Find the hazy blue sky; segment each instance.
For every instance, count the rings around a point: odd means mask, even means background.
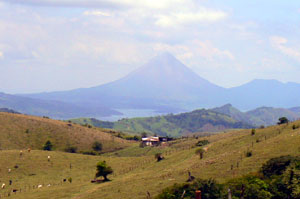
[[[62,90],[99,85],[119,78],[134,70],[159,53],[166,51],[171,53],[202,77],[212,82],[225,87],[237,86],[256,78],[265,79],[277,79],[284,82],[291,81],[300,83],[300,0],[247,0],[243,1],[239,0],[0,0],[0,92],[17,93]]]

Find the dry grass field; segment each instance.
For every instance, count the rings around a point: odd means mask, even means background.
[[[35,150],[29,153],[25,152],[21,158],[18,150],[0,150],[0,183],[6,183],[6,188],[0,191],[1,198],[6,198],[11,189],[17,189],[18,193],[12,193],[13,198],[26,199],[44,199],[55,198],[90,199],[98,198],[113,199],[119,198],[124,199],[145,198],[148,191],[152,197],[159,193],[165,187],[186,181],[188,177],[186,172],[191,171],[193,176],[201,178],[214,178],[220,182],[252,172],[258,171],[262,164],[271,158],[283,155],[300,155],[300,128],[293,129],[292,125],[300,126],[300,121],[287,125],[273,126],[262,129],[256,129],[255,135],[251,135],[251,130],[242,130],[219,134],[197,139],[192,138],[177,140],[168,147],[160,148],[139,148],[137,144],[132,144],[128,147],[121,150],[97,156],[91,156],[79,154],[73,154],[56,151],[51,152]],[[91,183],[90,180],[94,178],[96,171],[96,163],[101,160],[105,160],[114,170],[114,174],[109,177],[111,181],[98,184]],[[211,143],[205,146],[204,158],[200,160],[198,155],[195,155],[195,144],[202,139],[208,139]],[[164,159],[157,163],[153,155],[158,152],[163,153]],[[68,127],[66,123],[48,120],[63,129]],[[61,181],[72,176],[72,183]],[[245,155],[247,151],[253,152],[251,158]],[[32,188],[40,184],[44,184],[42,188]],[[51,155],[51,162],[47,161],[47,155]],[[8,185],[10,179],[14,182],[12,186]],[[81,140],[85,140],[83,133]],[[83,128],[78,126],[72,128]],[[96,128],[91,130],[97,132]],[[8,168],[12,170],[9,174]],[[13,167],[18,164],[18,168]],[[52,186],[47,187],[48,183]]]

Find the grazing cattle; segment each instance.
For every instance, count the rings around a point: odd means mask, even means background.
[[[48,162],[50,162],[50,158],[51,158],[48,154]]]
[[[26,150],[30,153],[31,152],[31,148],[29,148]]]
[[[37,189],[38,188],[42,188],[43,185],[38,185]]]
[[[4,182],[1,187],[3,189],[4,189],[6,185],[5,184]]]
[[[13,191],[14,193],[18,191],[17,189],[13,189]]]
[[[20,152],[20,157],[22,157],[23,153],[22,149]]]
[[[47,187],[50,187],[51,185],[52,184],[48,184]]]
[[[8,170],[8,173],[12,172],[11,171],[10,167]]]

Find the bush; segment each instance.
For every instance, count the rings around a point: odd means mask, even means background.
[[[280,119],[279,117],[279,122],[276,124],[280,124],[278,125],[282,124],[286,124],[290,121],[285,117],[281,117]]]
[[[298,158],[296,157],[291,156],[287,155],[289,156],[283,156],[275,158],[273,158],[268,161],[264,164],[263,165],[261,170],[262,174],[266,177],[270,177],[274,175],[282,175],[283,173],[290,164],[294,161],[300,159],[298,156]]]
[[[82,151],[81,153],[85,155],[98,155],[98,153],[94,151]]]
[[[253,155],[252,152],[253,151],[247,151],[246,153],[246,157],[251,157]]]
[[[199,155],[200,159],[203,159],[204,151],[205,153],[204,149],[200,148],[198,148],[195,152],[195,154]]]
[[[201,190],[202,194],[202,199],[219,199],[224,197],[223,186],[217,183],[215,180],[211,179],[207,180],[197,179],[194,183],[190,184],[186,183],[182,184],[175,184],[171,187],[164,189],[161,194],[160,194],[155,198],[158,199],[166,199],[187,198],[194,198],[195,196],[195,191],[197,190]],[[185,190],[185,193],[183,198],[182,196]]]
[[[162,155],[162,153],[157,153],[156,152],[155,157],[157,159],[157,163],[158,162],[164,159]]]
[[[102,149],[102,144],[100,142],[96,141],[95,141],[92,146],[92,149],[96,151],[101,151]]]
[[[201,140],[197,142],[196,146],[202,146],[206,145],[210,143],[208,140]]]
[[[43,147],[43,150],[52,151],[53,145],[49,139],[48,142],[47,140]]]
[[[271,199],[272,195],[268,190],[269,186],[266,182],[259,178],[255,176],[251,175],[247,175],[247,176],[240,178],[231,180],[226,184],[231,190],[233,198],[257,199]]]
[[[254,129],[251,130],[251,135],[254,136],[256,132],[256,130]]]
[[[95,176],[95,177],[99,177],[103,176],[104,180],[105,181],[109,181],[109,179],[107,177],[108,175],[113,173],[113,171],[111,167],[107,165],[105,161],[100,161],[99,163],[98,161],[96,168],[97,166],[97,172]]]
[[[73,146],[69,146],[65,148],[65,152],[73,153],[77,153],[77,147]]]

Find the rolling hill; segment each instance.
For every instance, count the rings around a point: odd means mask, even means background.
[[[185,182],[188,178],[188,170],[193,176],[205,179],[213,178],[221,183],[259,170],[263,164],[271,158],[287,155],[300,156],[300,128],[293,130],[292,125],[300,126],[300,121],[286,125],[277,125],[262,129],[257,129],[255,135],[251,135],[251,130],[243,130],[219,134],[203,138],[209,140],[210,144],[206,145],[203,159],[199,159],[199,156],[195,154],[195,144],[200,140],[193,138],[176,140],[171,142],[169,146],[154,148],[149,147],[141,148],[136,145],[119,151],[99,156],[90,156],[58,152],[36,151],[25,153],[23,157],[19,157],[19,150],[0,150],[1,182],[7,183],[7,188],[0,190],[0,197],[7,197],[9,192],[13,198],[20,199],[30,198],[35,199],[47,198],[74,199],[102,198],[111,199],[119,198],[126,199],[145,199],[148,191],[153,199],[161,190],[174,184]],[[114,174],[109,176],[110,182],[94,184],[89,181],[94,178],[97,162],[104,160],[114,169]],[[158,163],[153,154],[159,151],[166,158]],[[72,183],[62,181],[70,177],[74,179]],[[51,162],[47,162],[46,158],[50,154],[52,158]],[[245,152],[252,151],[252,156],[247,157]],[[12,168],[11,172],[7,173],[7,168]],[[17,193],[12,193],[12,189],[17,189]],[[39,184],[44,186],[37,190]],[[13,182],[9,187],[9,179]],[[138,154],[136,157],[131,154]],[[18,168],[13,167],[18,164]]]
[[[297,113],[297,108],[286,109],[282,108],[264,107],[257,108],[246,112],[242,112],[230,104],[226,104],[226,105],[212,109],[211,110],[231,116],[234,120],[240,121],[256,126],[262,126],[260,125],[268,126],[277,124],[279,118],[282,117],[286,117],[291,121],[298,120],[300,117],[300,113]]]
[[[97,127],[107,128],[111,128],[117,130],[134,133],[139,133],[139,134],[144,132],[152,134],[157,134],[162,136],[166,136],[177,137],[192,133],[199,132],[211,132],[222,131],[226,129],[241,128],[249,128],[254,127],[242,122],[237,121],[227,115],[220,113],[203,109],[199,109],[191,112],[183,113],[175,115],[171,114],[163,116],[150,117],[140,118],[122,119],[115,122],[108,122],[100,121],[96,119],[91,119],[85,118],[73,119],[70,121],[81,124],[90,124]]]
[[[103,152],[116,150],[130,145],[130,142],[113,136],[104,130],[93,128],[84,127],[79,125],[69,123],[50,119],[24,115],[20,114],[4,113],[0,113],[0,133],[1,137],[0,142],[0,149],[4,150],[13,149],[24,149],[28,148],[37,149],[41,149],[47,140],[50,140],[54,146],[54,150],[64,151],[68,147],[73,146],[78,148],[78,151],[91,151],[92,144],[96,141],[102,142],[103,148]]]
[[[121,114],[121,113],[105,107],[103,106],[82,106],[76,105],[69,103],[51,100],[32,99],[32,98],[1,93],[0,94],[0,108],[5,108],[12,109],[15,111],[20,112],[26,114],[40,116],[46,116],[58,119],[66,119],[74,117],[79,117],[95,115],[93,117],[106,116],[113,114],[116,115]]]

